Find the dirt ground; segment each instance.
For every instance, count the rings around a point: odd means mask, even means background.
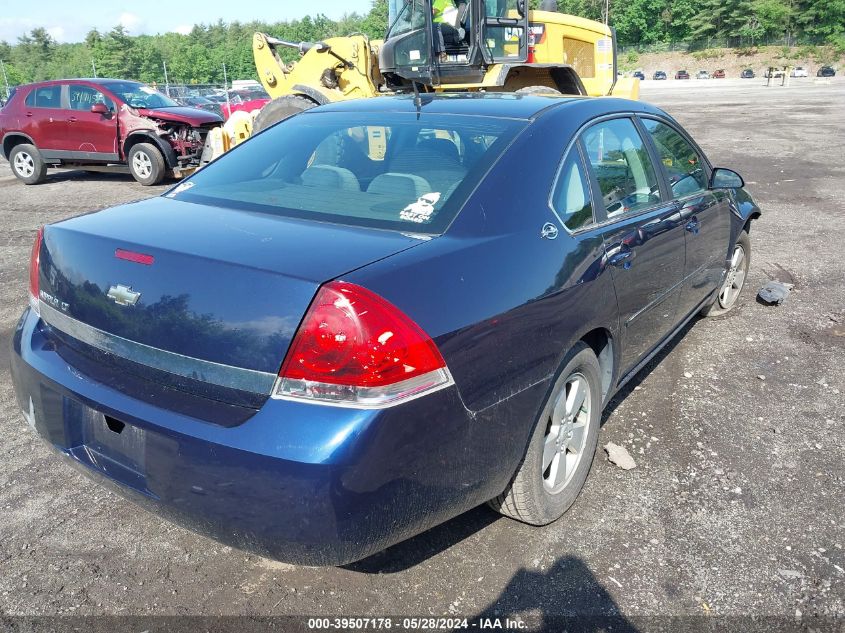
[[[528,527],[481,507],[360,563],[344,568],[303,568],[263,559],[219,544],[146,513],[75,473],[32,435],[15,403],[8,372],[8,338],[26,302],[27,262],[37,226],[111,205],[160,193],[164,188],[143,188],[127,177],[55,172],[47,184],[28,188],[15,181],[6,162],[0,162],[0,444],[0,615],[328,615],[621,615],[635,623],[640,616],[845,616],[845,370],[845,205],[842,143],[845,138],[845,78],[825,83],[797,82],[788,88],[765,88],[761,81],[645,82],[641,97],[667,109],[694,135],[715,164],[738,169],[765,215],[752,229],[753,263],[740,307],[727,317],[696,321],[610,405],[599,441],[626,445],[638,466],[625,472],[598,455],[583,494],[563,520],[544,528]],[[773,278],[795,283],[795,290],[782,307],[767,307],[753,301],[756,290]]]

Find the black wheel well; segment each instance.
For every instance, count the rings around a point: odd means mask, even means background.
[[[128,156],[129,152],[131,151],[132,147],[140,143],[146,142],[157,146],[157,143],[149,136],[145,134],[133,134],[128,137],[124,143],[124,156]]]
[[[11,133],[5,136],[3,140],[3,152],[4,158],[8,159],[8,158],[15,146],[22,144],[33,144],[32,140],[24,135]]]
[[[166,168],[171,169],[175,167],[177,163],[176,155],[171,146],[152,134],[141,132],[132,133],[124,142],[123,149],[123,156],[126,161],[130,152],[133,147],[140,143],[148,143],[157,148],[164,158]]]
[[[747,219],[743,227],[743,231],[750,234],[751,225],[752,221],[757,219],[760,217],[760,213],[754,213]]]
[[[604,328],[597,328],[584,335],[581,340],[592,349],[598,360],[601,372],[602,390],[602,401],[606,398],[610,390],[613,376],[614,354],[612,338],[610,332]]]

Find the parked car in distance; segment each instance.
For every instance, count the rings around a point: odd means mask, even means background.
[[[667,75],[665,71],[659,70],[655,72],[653,76],[653,80],[667,80]]]
[[[217,159],[164,195],[45,226],[36,236],[30,264],[30,304],[12,335],[11,374],[18,403],[33,430],[88,475],[107,480],[148,508],[227,543],[288,562],[334,566],[361,559],[483,503],[520,521],[539,526],[556,520],[572,505],[584,484],[596,449],[603,407],[697,314],[724,314],[736,305],[750,264],[750,222],[760,214],[735,171],[714,166],[673,117],[643,102],[490,93],[383,97],[333,103],[284,120]],[[385,143],[369,145],[375,131]]]
[[[677,80],[686,80],[690,79],[690,75],[689,74],[686,70],[678,70],[676,73],[674,78]]]
[[[259,110],[271,100],[269,95],[263,90],[250,89],[248,90],[236,90],[230,91],[228,101],[224,100],[221,104],[222,115],[225,121],[230,117],[233,112],[240,111],[251,112],[255,110]]]
[[[834,77],[836,73],[834,69],[830,66],[822,66],[817,72],[817,77]]]
[[[719,69],[715,70],[712,76],[715,79],[723,79],[727,76],[726,75],[725,71],[722,69]]]
[[[696,76],[696,79],[710,79],[710,76],[707,70],[699,70]]]
[[[642,70],[635,70],[632,77],[640,79],[642,82],[646,79],[645,75]]]
[[[751,69],[745,69],[741,72],[740,77],[744,79],[750,79],[755,77],[755,72]]]
[[[809,77],[808,71],[804,68],[800,66],[797,66],[790,71],[790,76],[796,78]]]
[[[764,72],[764,78],[783,78],[785,73],[784,68],[768,67]]]
[[[212,112],[222,117],[222,112],[221,105],[210,99],[199,95],[187,95],[182,97],[174,99],[178,104]]]
[[[9,104],[0,111],[0,134],[3,155],[10,163],[15,176],[28,185],[43,182],[49,167],[83,167],[93,169],[126,165],[134,179],[145,186],[159,183],[169,172],[181,176],[198,166],[207,133],[223,123],[217,114],[194,108],[181,107],[173,100],[141,83],[114,79],[74,79],[42,82],[18,87]]]

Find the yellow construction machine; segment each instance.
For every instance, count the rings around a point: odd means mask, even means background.
[[[297,112],[319,105],[342,100],[412,92],[482,91],[495,92],[551,92],[597,96],[611,95],[638,99],[639,80],[617,77],[615,31],[602,23],[552,11],[528,11],[527,0],[388,0],[389,26],[384,41],[373,41],[362,35],[330,38],[320,42],[289,43],[259,32],[253,36],[253,53],[260,80],[273,99],[256,116],[252,127],[257,132]],[[300,60],[285,64],[279,54],[279,47],[291,47],[299,50]]]

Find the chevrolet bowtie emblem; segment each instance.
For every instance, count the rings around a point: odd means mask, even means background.
[[[131,306],[137,303],[141,294],[140,292],[132,291],[131,286],[127,286],[120,284],[109,287],[107,297],[111,299],[117,304]]]

